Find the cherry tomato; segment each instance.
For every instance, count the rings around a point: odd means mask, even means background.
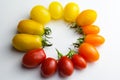
[[[86,26],[82,27],[83,33],[86,34],[98,34],[100,32],[100,28],[98,26],[94,25],[88,25],[90,26]]]
[[[88,43],[82,43],[79,48],[78,51],[81,57],[82,56],[86,61],[91,62],[93,62],[98,60],[99,58],[99,54],[96,48],[90,44]]]
[[[88,9],[83,11],[78,15],[78,16],[76,20],[78,26],[82,26],[81,27],[90,25],[95,22],[96,18],[97,18],[97,14],[96,11]]]
[[[34,7],[33,7],[30,13],[30,15],[31,19],[36,21],[42,24],[44,24],[48,23],[51,19],[50,13],[49,12],[44,6],[38,5]]]
[[[75,2],[71,2],[67,4],[64,9],[64,19],[69,22],[75,22],[77,15],[78,17],[79,12],[79,8],[78,4],[74,3]]]
[[[28,67],[26,68],[30,68],[37,67],[41,62],[42,64],[42,62],[46,57],[46,55],[43,49],[41,48],[37,49],[36,49],[28,51],[23,57],[22,62],[23,66]]]
[[[49,9],[50,13],[52,18],[57,20],[58,19],[62,18],[63,14],[63,8],[61,4],[59,2],[55,1],[51,3],[50,2]]]
[[[72,57],[72,61],[75,68],[79,69],[86,68],[87,67],[87,63],[83,57],[82,57],[78,54],[74,54]]]
[[[42,63],[41,68],[41,73],[43,77],[50,77],[51,76],[56,72],[57,68],[57,61],[55,59],[51,58],[49,58],[45,59]]]
[[[61,76],[65,77],[69,76],[73,73],[74,69],[72,61],[68,58],[68,57],[64,56],[60,58],[58,62],[58,69]]]
[[[105,42],[104,36],[103,38],[102,36],[95,34],[89,34],[85,37],[84,42],[91,44],[95,46],[99,46]]]

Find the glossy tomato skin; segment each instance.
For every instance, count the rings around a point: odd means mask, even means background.
[[[98,60],[99,58],[99,54],[96,48],[92,45],[88,43],[82,43],[79,48],[78,51],[80,56],[81,56],[88,62],[94,62]]]
[[[82,58],[79,54],[75,54],[71,57],[73,58],[71,59],[75,68],[80,69],[86,68],[87,67],[87,63],[83,57]]]
[[[22,62],[23,66],[24,66],[28,68],[32,68],[36,67],[40,64],[41,64],[44,59],[45,61],[46,55],[43,49],[41,48],[37,49],[36,49],[28,51],[23,57]]]
[[[91,44],[94,46],[98,46],[102,45],[105,41],[104,37],[100,36],[102,35],[92,34],[88,34],[87,36],[86,34],[86,38],[85,36],[84,42]]]
[[[73,63],[72,62],[68,57],[64,56],[63,57],[62,56],[58,62],[58,67],[59,73],[62,77],[66,77],[71,75],[73,73],[74,69]]]
[[[44,77],[50,77],[51,76],[56,72],[57,68],[57,61],[53,58],[49,58],[45,59],[42,63],[41,68],[41,75]]]

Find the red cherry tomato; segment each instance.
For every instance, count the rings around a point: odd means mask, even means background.
[[[26,68],[30,68],[37,67],[46,57],[46,55],[43,49],[41,48],[37,49],[35,49],[27,52],[23,57],[22,62],[23,66],[28,67]]]
[[[44,77],[50,77],[51,76],[56,72],[57,68],[57,61],[55,59],[51,58],[49,58],[45,59],[42,63],[41,70],[41,75]]]
[[[58,62],[58,69],[61,76],[65,77],[69,76],[73,73],[74,69],[72,61],[68,58],[68,57],[64,56],[60,58]]]
[[[73,58],[71,59],[75,68],[79,69],[86,68],[87,67],[87,63],[83,57],[82,58],[79,54],[75,54],[71,57]]]

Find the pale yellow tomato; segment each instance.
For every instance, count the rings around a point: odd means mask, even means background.
[[[75,22],[77,15],[78,17],[79,12],[79,8],[78,4],[74,3],[75,2],[71,2],[67,4],[64,9],[64,19],[69,22]]]
[[[89,10],[85,10],[80,13],[77,18],[77,21],[76,21],[78,25],[82,27],[90,25],[95,22],[96,18],[97,18],[97,14],[96,11],[88,9]]]
[[[49,11],[51,15],[52,18],[57,20],[58,19],[62,18],[63,14],[63,8],[61,4],[59,2],[55,1],[51,3],[50,3],[49,7]]]
[[[36,5],[38,6],[33,7],[30,13],[30,15],[31,19],[32,19],[41,23],[41,24],[45,24],[49,22],[51,19],[51,17],[49,11],[44,7],[40,5]]]

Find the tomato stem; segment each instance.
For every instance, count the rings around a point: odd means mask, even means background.
[[[80,27],[75,23],[77,22],[75,22],[71,23],[71,26],[69,27],[74,28]]]
[[[64,55],[57,50],[59,49],[56,49],[56,50],[58,54],[58,59],[59,59]]]
[[[44,32],[45,37],[50,38],[52,38],[47,36],[50,35],[52,32],[52,30],[48,27],[45,28],[45,34]]]
[[[76,22],[75,22],[70,24],[73,24],[69,27],[74,28],[75,28],[76,32],[80,33],[78,34],[83,34],[83,31],[80,25],[79,27]]]
[[[85,37],[85,36],[84,34],[82,38],[78,38],[76,43],[73,43],[74,47],[78,48],[84,41]]]
[[[70,58],[76,53],[78,53],[73,50],[69,48],[69,50],[70,50],[66,56],[69,58]]]
[[[46,46],[52,46],[52,43],[50,42],[45,38],[42,39],[42,44],[43,48]]]
[[[46,46],[52,46],[52,43],[47,40],[47,38],[52,38],[47,36],[49,35],[53,32],[52,31],[49,27],[46,27],[45,30],[45,32],[43,36],[42,37],[42,44],[43,48]]]

